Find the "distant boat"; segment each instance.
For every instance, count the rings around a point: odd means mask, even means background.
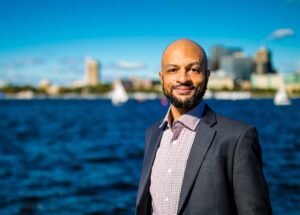
[[[277,105],[290,105],[291,103],[291,102],[288,97],[284,86],[281,86],[277,92],[274,98],[274,104]]]
[[[208,89],[207,89],[204,95],[204,98],[207,99],[212,99],[214,95],[213,96],[213,92]]]
[[[240,92],[236,91],[228,92],[223,91],[219,92],[215,92],[214,95],[215,99],[228,100],[236,100],[251,99],[251,93],[247,91]]]
[[[114,89],[111,93],[111,100],[114,105],[119,105],[124,103],[128,101],[128,93],[127,95],[126,91],[123,86],[120,80],[115,80],[113,86],[114,84]]]
[[[158,95],[154,93],[149,93],[137,92],[133,94],[132,97],[134,99],[139,102],[144,102],[142,101],[157,99],[158,97]]]
[[[26,91],[22,91],[17,93],[16,96],[17,99],[33,99],[34,97],[34,93],[32,91],[28,90]]]

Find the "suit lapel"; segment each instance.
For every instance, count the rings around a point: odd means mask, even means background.
[[[152,134],[150,134],[152,137],[149,144],[149,148],[147,152],[148,153],[144,155],[147,157],[145,157],[143,170],[141,176],[141,183],[140,188],[138,194],[137,203],[138,205],[140,201],[144,192],[149,189],[147,184],[149,182],[150,176],[151,171],[152,167],[155,157],[157,149],[160,143],[161,138],[163,133],[163,128],[155,128]]]
[[[211,126],[216,122],[215,113],[206,105],[206,109],[197,129],[196,135],[187,161],[186,168],[182,185],[181,190],[178,208],[178,215],[180,212],[192,187],[194,182],[201,167],[206,154],[212,142],[216,132]]]

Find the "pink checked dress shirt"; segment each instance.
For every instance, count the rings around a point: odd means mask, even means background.
[[[152,199],[152,213],[155,215],[173,215],[177,213],[177,210],[180,196],[181,188],[187,161],[195,136],[197,127],[204,110],[205,103],[202,101],[201,103],[175,121],[172,126],[170,124],[172,115],[170,109],[169,110],[160,126],[161,127],[165,126],[164,132],[158,149],[156,155],[151,174],[151,179],[150,192]]]

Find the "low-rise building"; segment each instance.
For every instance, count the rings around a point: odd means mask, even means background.
[[[291,73],[289,74],[285,74],[283,80],[284,78],[284,84],[285,82],[286,89],[288,93],[299,92],[300,92],[300,73]]]
[[[145,89],[147,90],[152,88],[152,80],[150,79],[144,79],[130,78],[130,81],[132,84],[133,89]]]
[[[60,87],[56,85],[52,85],[47,89],[47,93],[52,96],[55,96],[59,94]]]
[[[208,84],[207,88],[211,90],[233,90],[235,85],[235,83],[233,77],[230,75],[221,70],[214,72],[212,72],[209,78]]]
[[[251,77],[251,87],[255,89],[278,89],[282,84],[282,77],[278,74],[252,74]]]
[[[45,89],[49,88],[50,84],[48,80],[44,79],[40,81],[38,85],[40,89],[47,90]]]

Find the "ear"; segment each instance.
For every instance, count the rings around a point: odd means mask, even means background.
[[[209,78],[211,73],[211,70],[209,69],[207,69],[206,74],[207,74],[207,78]]]
[[[163,74],[161,70],[159,73],[159,76],[161,84],[163,84]]]

